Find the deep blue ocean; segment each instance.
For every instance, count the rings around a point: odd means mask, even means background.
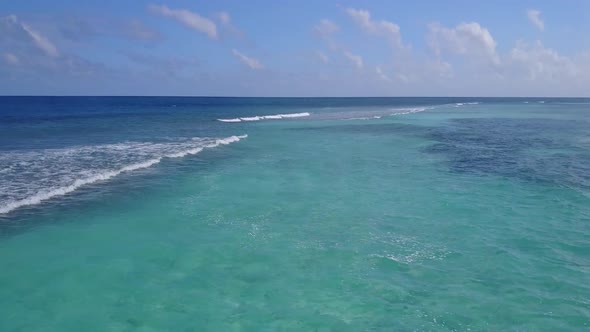
[[[227,98],[205,97],[0,97],[0,331],[590,331],[590,99],[559,98]]]

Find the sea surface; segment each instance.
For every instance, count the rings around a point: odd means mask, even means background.
[[[512,98],[184,98],[136,97],[0,97],[0,331],[531,331],[590,331],[590,99]]]

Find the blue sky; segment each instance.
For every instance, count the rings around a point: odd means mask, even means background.
[[[79,1],[69,0],[31,1],[5,1],[0,4],[0,94],[56,95],[323,96],[590,96],[590,1],[420,1],[177,1]]]

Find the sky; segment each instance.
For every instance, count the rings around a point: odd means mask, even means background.
[[[590,97],[590,0],[507,1],[449,1],[379,1],[263,1],[203,1],[165,0],[161,1],[81,0],[0,0],[0,95],[140,95],[211,96],[573,96]]]

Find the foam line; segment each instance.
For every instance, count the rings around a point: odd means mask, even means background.
[[[243,121],[247,122],[265,120],[271,120],[286,119],[293,118],[306,117],[312,115],[308,112],[303,112],[299,113],[295,113],[281,114],[270,115],[258,116],[246,117],[226,119],[217,119],[218,121],[230,123],[242,122]]]
[[[222,145],[230,144],[241,140],[247,138],[247,134],[240,136],[232,136],[216,140],[212,143],[208,144],[203,147],[198,147],[175,153],[168,154],[161,157],[150,159],[142,162],[131,164],[115,170],[101,172],[85,178],[75,180],[72,184],[65,186],[41,191],[29,197],[19,200],[9,202],[5,205],[0,207],[0,214],[4,214],[24,206],[36,205],[52,198],[65,195],[74,191],[83,186],[97,182],[108,180],[121,174],[147,168],[159,163],[164,158],[180,158],[189,155],[193,155],[199,153],[205,148],[213,148]]]

